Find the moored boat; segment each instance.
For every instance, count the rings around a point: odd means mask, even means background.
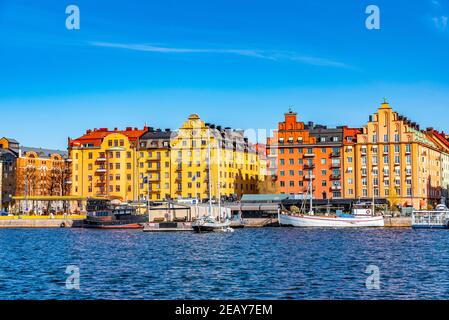
[[[87,208],[88,212],[86,217],[83,221],[82,226],[84,228],[109,229],[141,229],[146,222],[148,222],[148,215],[138,213],[136,208],[126,204],[113,203],[112,201],[100,199],[102,200],[88,200],[88,204]]]
[[[229,220],[222,222],[215,220],[212,216],[209,216],[198,219],[192,223],[192,227],[194,231],[198,233],[207,232],[231,232],[234,230],[230,227],[231,223]]]
[[[305,227],[375,227],[384,227],[384,218],[381,216],[358,216],[351,214],[343,215],[328,216],[324,216],[303,214],[297,215],[289,214],[285,214],[279,213],[279,224],[282,226]]]
[[[312,181],[310,181],[307,195],[308,193],[310,199],[309,212],[297,214],[287,212],[283,213],[279,212],[278,217],[279,225],[282,226],[305,227],[329,227],[333,228],[346,227],[384,227],[385,223],[382,215],[375,215],[375,207],[374,198],[372,204],[364,203],[359,203],[355,204],[351,214],[344,214],[343,212],[337,211],[333,214],[329,212],[325,215],[316,215],[313,210]]]
[[[444,199],[443,198],[441,204],[437,205],[436,209],[432,211],[430,210],[413,211],[412,216],[412,228],[417,229],[449,229],[449,210],[444,203]]]

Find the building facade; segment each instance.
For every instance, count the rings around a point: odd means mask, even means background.
[[[76,139],[69,139],[69,157],[71,162],[72,176],[72,185],[71,192],[73,196],[94,197],[102,197],[124,201],[138,201],[139,194],[138,147],[140,137],[148,131],[147,127],[141,130],[129,127],[122,131],[115,129],[111,131],[105,128],[91,130],[87,130],[84,135]]]
[[[387,102],[384,102],[364,127],[362,133],[357,135],[356,156],[359,161],[356,172],[356,197],[361,198],[387,198],[391,205],[410,206],[421,209],[438,203],[442,194],[441,189],[442,185],[441,170],[442,166],[441,151],[438,145],[415,123],[393,111]]]
[[[12,197],[16,194],[16,184],[17,162],[17,158],[19,154],[19,144],[16,140],[8,138],[1,138],[0,141],[0,210],[10,211],[11,207],[13,203]]]
[[[346,127],[329,128],[321,125],[315,125],[311,122],[306,124],[297,120],[297,113],[290,111],[284,114],[285,118],[283,122],[279,122],[277,130],[267,140],[267,155],[269,166],[268,170],[275,181],[281,194],[304,194],[312,189],[314,199],[322,199],[343,198],[345,194],[343,173],[347,164],[342,159],[344,150],[351,155],[344,158],[353,161],[353,146],[356,129],[350,129]],[[349,148],[343,149],[344,143]]]
[[[103,197],[125,201],[159,201],[182,198],[215,199],[239,198],[243,193],[257,193],[258,184],[264,177],[261,172],[266,166],[265,155],[259,158],[256,146],[249,142],[243,131],[226,128],[206,123],[193,113],[178,130],[146,128],[142,130],[128,128],[124,131],[101,129],[88,130],[84,136],[73,140],[69,139],[69,149],[73,173],[72,194],[87,197]]]
[[[174,136],[171,142],[172,184],[175,197],[188,198],[195,197],[201,199],[209,199],[209,193],[212,199],[225,198],[234,198],[238,199],[244,194],[253,194],[257,192],[257,186],[264,178],[261,168],[265,167],[264,157],[259,157],[256,146],[248,141],[244,134],[243,130],[235,130],[207,123],[200,119],[198,115],[192,114]]]

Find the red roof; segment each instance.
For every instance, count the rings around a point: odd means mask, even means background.
[[[434,136],[438,138],[445,146],[449,148],[449,142],[446,138],[445,134],[442,132],[436,131],[438,130],[433,130],[432,132]]]
[[[122,134],[128,137],[130,141],[136,141],[144,134],[149,131],[146,126],[141,130],[137,128],[133,128],[129,127],[124,130],[119,130],[116,128],[113,130],[109,130],[106,128],[102,128],[90,130],[87,130],[85,134],[78,138],[73,140],[69,139],[69,145],[70,147],[88,143],[93,145],[97,147],[100,146],[103,141],[107,136],[111,134],[116,133]]]

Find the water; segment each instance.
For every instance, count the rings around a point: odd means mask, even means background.
[[[239,230],[231,234],[155,233],[144,233],[140,231],[112,231],[73,229],[0,229],[0,299],[445,299],[449,298],[449,232],[445,230],[379,229],[312,229],[267,228]],[[65,286],[68,275],[64,272],[69,264],[80,267],[80,290],[68,290]],[[380,289],[367,290],[365,269],[370,265],[378,266],[380,273]]]

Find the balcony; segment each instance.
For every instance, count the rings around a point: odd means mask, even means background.
[[[340,180],[341,179],[341,175],[331,175],[330,179],[333,180]]]
[[[367,156],[367,150],[365,149],[361,149],[361,155],[365,156],[366,154]]]
[[[332,152],[330,155],[330,157],[335,158],[342,156],[341,155],[341,153],[339,152]]]
[[[315,168],[315,164],[304,164],[304,170],[311,170]]]
[[[161,159],[160,155],[159,157],[151,158],[150,158],[145,161],[150,162],[159,162]]]
[[[159,174],[158,176],[149,178],[149,181],[156,182],[160,181],[161,180]]]
[[[333,169],[336,168],[341,168],[341,163],[332,163],[330,167]]]
[[[107,159],[104,157],[100,157],[96,159],[96,162],[106,162]]]
[[[315,154],[311,153],[305,153],[304,156],[306,158],[310,158],[315,157]]]
[[[340,186],[335,185],[331,186],[331,188],[332,191],[337,191],[342,189],[342,187]]]
[[[156,168],[150,167],[152,168],[148,168],[147,172],[157,172],[161,170],[161,167],[159,166],[154,167]]]
[[[175,170],[178,171],[182,171],[182,165],[178,165]]]
[[[65,180],[65,184],[70,185],[72,184],[72,181],[71,180],[67,180],[66,182]]]
[[[106,167],[101,167],[97,169],[96,172],[96,173],[103,174],[107,172],[107,171]]]
[[[96,182],[96,185],[99,186],[106,184],[106,180],[100,180]]]
[[[315,175],[307,175],[303,178],[306,180],[314,180],[316,178]]]

